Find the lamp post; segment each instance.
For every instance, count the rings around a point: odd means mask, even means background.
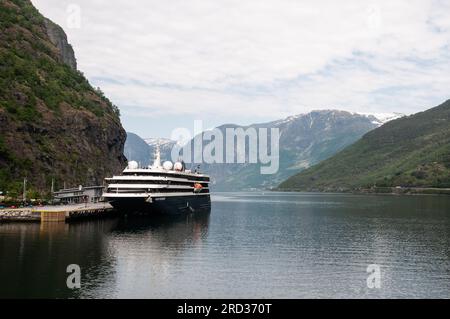
[[[26,199],[26,190],[27,178],[24,178],[23,185],[23,202],[25,205]]]

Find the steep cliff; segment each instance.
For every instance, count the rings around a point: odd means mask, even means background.
[[[76,70],[76,61],[72,50],[62,29],[42,16],[28,0],[1,0],[0,5],[0,191],[19,192],[21,180],[26,177],[30,188],[42,192],[50,191],[51,180],[55,178],[56,186],[101,183],[105,176],[118,172],[124,167],[126,160],[123,154],[123,150],[126,134],[121,125],[118,110],[103,94],[100,90],[93,89],[82,73]]]
[[[52,43],[57,47],[60,53],[60,60],[71,67],[72,69],[77,70],[77,64],[73,48],[68,42],[67,37],[63,29],[58,25],[54,23],[49,19],[45,19],[44,21],[46,29],[47,34]]]

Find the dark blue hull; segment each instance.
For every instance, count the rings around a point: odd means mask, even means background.
[[[211,208],[210,194],[206,195],[182,196],[152,198],[152,202],[148,202],[144,199],[136,198],[137,199],[131,198],[115,199],[110,201],[110,204],[120,213],[142,215],[174,215],[187,214],[199,212],[209,212]]]

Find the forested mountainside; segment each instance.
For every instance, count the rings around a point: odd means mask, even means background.
[[[330,158],[288,179],[278,187],[282,190],[333,191],[348,191],[378,187],[427,187],[446,188],[450,187],[450,100],[441,105],[423,112],[389,122],[365,135],[357,142]]]
[[[41,15],[29,0],[1,0],[0,5],[0,191],[9,191],[13,194],[20,192],[22,180],[27,177],[30,190],[42,192],[50,191],[51,179],[55,180],[57,186],[62,186],[64,182],[68,186],[96,184],[101,183],[104,177],[120,170],[126,165],[123,149],[126,135],[120,121],[118,109],[103,94],[99,89],[94,89],[80,71],[76,70],[76,60],[63,29]]]

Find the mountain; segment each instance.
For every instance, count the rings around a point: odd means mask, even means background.
[[[365,116],[337,110],[321,110],[289,117],[285,119],[268,123],[254,124],[249,126],[241,127],[245,130],[249,128],[278,128],[280,133],[279,148],[279,169],[277,173],[265,175],[261,174],[260,163],[230,164],[202,164],[201,169],[211,175],[212,181],[212,189],[221,191],[265,189],[275,187],[281,182],[290,176],[315,164],[333,155],[354,142],[367,132],[377,127],[373,122],[377,119],[371,116]],[[217,128],[224,134],[224,142],[226,144],[225,129],[240,127],[235,125],[224,125]]]
[[[161,149],[168,148],[172,149],[171,148],[176,142],[166,138],[145,138],[144,140],[149,146],[153,148],[154,147],[158,144],[159,144]]]
[[[127,136],[124,148],[124,154],[126,158],[130,161],[134,161],[138,162],[142,166],[146,166],[150,164],[153,157],[152,149],[142,138],[135,134],[130,132],[126,132]]]
[[[172,147],[177,143],[169,139],[159,138],[148,138],[144,139],[133,133],[127,131],[127,137],[124,150],[124,153],[128,160],[133,160],[138,162],[142,166],[147,166],[153,164],[154,157],[156,146],[159,142],[161,154],[162,161],[171,160],[171,155]]]
[[[215,163],[211,164],[201,163],[201,171],[211,175],[211,189],[217,191],[245,190],[266,189],[276,187],[285,179],[331,156],[357,140],[364,134],[378,126],[378,121],[375,117],[334,110],[322,110],[293,116],[277,121],[242,126],[231,124],[222,125],[217,128],[223,133],[225,146],[227,128],[242,128],[246,130],[250,128],[278,128],[280,133],[280,146],[279,169],[277,173],[268,175],[261,174],[259,163]],[[144,165],[153,164],[153,156],[156,143],[160,142],[162,159],[171,160],[171,151],[176,142],[166,139],[151,138],[145,140],[132,133],[128,133],[128,137],[125,147],[125,154],[129,160],[135,160]],[[203,149],[210,142],[203,140]],[[187,168],[194,168],[194,164],[187,163]],[[190,161],[193,162],[193,154]]]
[[[405,116],[405,114],[396,112],[392,113],[379,113],[374,115],[368,114],[368,116],[373,116],[375,117],[374,124],[380,125],[380,126],[386,123],[391,121]]]
[[[68,186],[95,184],[101,183],[104,177],[120,170],[126,165],[123,149],[126,136],[121,124],[118,109],[103,94],[100,90],[92,87],[82,73],[77,70],[75,55],[62,28],[42,16],[29,0],[1,0],[0,5],[0,191],[8,190],[13,194],[19,194],[23,178],[27,177],[29,189],[41,192],[49,192],[53,177],[57,187],[64,183]]]
[[[278,128],[280,133],[280,145],[279,170],[276,174],[263,175],[260,170],[261,164],[243,163],[201,163],[201,171],[211,175],[211,189],[217,191],[246,190],[267,189],[276,187],[287,178],[319,162],[328,158],[356,141],[367,132],[379,126],[380,120],[372,115],[364,115],[335,110],[322,110],[288,117],[284,119],[266,123],[259,123],[246,126],[241,126],[233,124],[226,124],[218,127],[224,137],[224,146],[226,142],[226,128],[241,128],[245,130],[249,128]],[[152,138],[143,139],[132,133],[128,133],[128,137],[125,147],[125,154],[129,160],[134,160],[145,166],[153,163],[153,156],[156,144],[160,143],[162,160],[171,160],[171,151],[176,142],[168,139]],[[203,140],[203,149],[210,142]],[[187,168],[194,168],[194,164],[187,163]]]
[[[376,129],[366,134],[357,142],[327,160],[288,179],[278,187],[282,190],[335,191],[348,191],[374,187],[435,187],[439,188],[450,187],[450,100],[441,105],[426,111],[391,121]]]

